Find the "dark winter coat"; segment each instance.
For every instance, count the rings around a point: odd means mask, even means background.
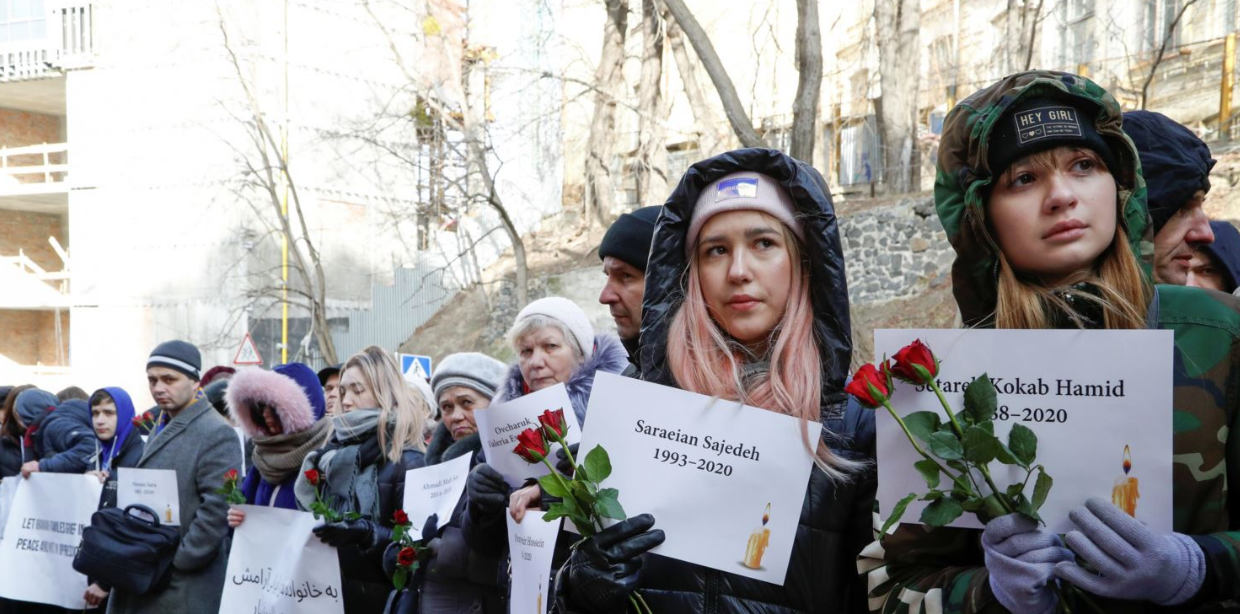
[[[432,557],[427,563],[421,589],[420,610],[421,614],[503,614],[506,610],[505,601],[507,594],[507,560],[503,557],[486,557],[467,546],[460,528],[466,502],[463,495],[448,522],[440,522],[440,532]],[[434,465],[466,455],[472,456],[471,468],[479,462],[478,454],[482,447],[479,435],[475,433],[458,441],[453,441],[447,427],[441,423],[436,429],[427,452],[427,466]]]
[[[226,473],[241,468],[241,454],[234,431],[201,394],[190,406],[183,409],[147,441],[142,457],[137,464],[139,468],[172,470],[177,473],[181,540],[173,562],[172,578],[169,588],[159,593],[136,595],[113,589],[108,606],[108,614],[141,614],[157,612],[179,612],[187,614],[214,614],[218,613],[225,577],[229,546],[226,516],[228,505],[218,490]]]
[[[597,371],[620,374],[630,367],[627,353],[617,336],[611,335],[595,335],[595,352],[573,371],[565,385],[571,404],[580,424],[584,424],[587,405]],[[507,525],[503,513],[487,518],[474,517],[466,507],[461,520],[463,536],[471,548],[486,557],[505,557],[508,548]],[[529,393],[518,366],[514,363],[503,385],[492,402],[493,405],[524,396]]]
[[[131,437],[127,437],[123,442],[120,450],[116,452],[111,462],[111,467],[100,498],[100,509],[115,507],[117,499],[117,486],[120,468],[136,468],[145,450],[145,444],[136,431]],[[92,459],[92,468],[95,463]]]
[[[739,171],[755,171],[772,177],[789,191],[805,233],[804,256],[809,260],[815,336],[823,366],[821,410],[822,438],[837,455],[856,460],[873,460],[875,438],[873,412],[861,409],[843,392],[852,350],[845,265],[835,215],[825,181],[812,167],[770,149],[745,149],[719,155],[692,165],[665,205],[656,227],[647,273],[641,336],[642,379],[675,387],[667,357],[668,331],[684,297],[687,266],[685,244],[692,211],[703,188],[721,177]],[[854,475],[850,482],[837,482],[815,469],[809,481],[786,578],[781,586],[652,554],[644,555],[638,588],[653,612],[779,614],[865,611],[865,588],[856,571],[856,557],[868,540],[876,484],[872,467]],[[571,587],[562,575],[557,582],[558,609],[571,612]]]
[[[346,614],[382,612],[392,587],[382,567],[382,556],[388,544],[395,511],[403,507],[404,485],[406,471],[424,466],[425,458],[423,452],[413,448],[404,449],[400,462],[390,462],[379,447],[376,434],[361,443],[344,444],[336,439],[342,432],[337,425],[327,445],[320,451],[311,453],[306,459],[295,485],[300,509],[308,509],[308,501],[313,501],[313,487],[308,486],[304,478],[304,470],[317,469],[326,481],[331,474],[327,467],[339,455],[332,455],[325,462],[322,458],[330,452],[359,447],[360,471],[375,465],[378,508],[378,517],[365,517],[378,527],[374,546],[364,549],[357,546],[345,546],[337,549],[342,576],[342,592]],[[337,511],[349,511],[340,506],[332,504]],[[327,492],[329,485],[325,483],[322,491]],[[351,495],[348,501],[353,502],[357,495]],[[343,420],[344,416],[336,416],[335,421]]]
[[[1214,235],[1214,240],[1211,244],[1200,247],[1201,251],[1211,256],[1219,267],[1224,285],[1223,291],[1230,293],[1236,290],[1240,283],[1240,233],[1231,223],[1224,221],[1211,221],[1210,226]]]
[[[20,473],[20,468],[23,462],[22,455],[22,443],[18,440],[12,439],[5,435],[0,433],[0,479],[15,476]]]
[[[89,406],[86,401],[70,400],[61,404],[42,421],[42,455],[39,462],[40,471],[59,473],[83,473],[94,468],[93,461],[96,451],[96,438],[91,418]]]

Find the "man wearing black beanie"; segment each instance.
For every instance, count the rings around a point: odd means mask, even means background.
[[[1186,127],[1159,113],[1147,111],[1130,111],[1123,114],[1123,129],[1137,148],[1147,189],[1149,210],[1154,229],[1154,276],[1157,283],[1186,285],[1193,254],[1198,248],[1213,242],[1214,236],[1202,206],[1210,188],[1209,173],[1215,162],[1207,145]]]
[[[641,325],[641,310],[645,286],[644,276],[647,265],[656,222],[662,206],[648,206],[620,216],[608,230],[599,246],[599,255],[603,262],[603,271],[607,279],[599,298],[600,303],[608,306],[616,325],[618,334],[630,356],[631,368],[626,371],[626,375],[637,370],[638,344]]]

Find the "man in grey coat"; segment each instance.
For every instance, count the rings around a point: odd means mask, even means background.
[[[183,341],[169,341],[157,346],[148,360],[147,371],[151,394],[161,410],[161,416],[138,464],[138,468],[174,470],[177,474],[181,539],[173,564],[172,578],[167,590],[152,594],[134,595],[115,589],[108,606],[109,614],[218,613],[227,565],[227,505],[223,496],[214,492],[222,486],[226,472],[241,467],[241,450],[234,431],[209,403],[199,388],[201,357],[198,348]]]

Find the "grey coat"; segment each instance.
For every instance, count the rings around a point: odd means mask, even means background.
[[[150,438],[136,467],[151,469],[169,469],[177,471],[181,525],[181,541],[174,560],[171,583],[167,589],[156,594],[132,595],[114,589],[108,608],[108,614],[161,614],[174,612],[189,614],[218,614],[227,564],[227,504],[222,495],[216,493],[229,470],[241,468],[241,450],[234,431],[203,397],[183,410],[157,434]]]

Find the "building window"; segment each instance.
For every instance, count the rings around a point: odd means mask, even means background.
[[[861,185],[880,182],[882,178],[882,157],[877,129],[877,119],[873,114],[848,121],[840,130],[839,184],[843,186]]]
[[[22,43],[29,41],[39,41],[46,38],[46,28],[47,14],[45,7],[44,0],[0,0],[0,44]]]
[[[1094,40],[1093,36],[1094,22],[1094,0],[1066,0],[1061,6],[1061,20],[1062,26],[1059,64],[1071,72],[1079,65],[1088,65],[1093,59]]]
[[[1143,51],[1155,52],[1167,41],[1166,49],[1171,50],[1179,46],[1180,42],[1180,29],[1178,23],[1175,31],[1169,28],[1179,12],[1180,0],[1145,0],[1143,15]]]

